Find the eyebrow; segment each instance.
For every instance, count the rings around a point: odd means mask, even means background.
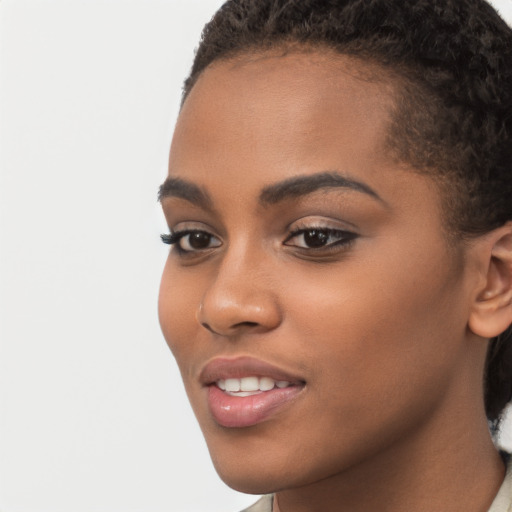
[[[212,209],[213,202],[208,192],[195,184],[177,177],[167,177],[163,184],[159,187],[158,196],[158,201],[161,202],[164,198],[171,197],[181,198],[186,200],[205,209]]]
[[[264,187],[259,195],[259,202],[264,205],[272,205],[287,200],[303,196],[325,188],[345,188],[363,193],[385,204],[384,200],[370,187],[366,184],[343,175],[336,171],[327,171],[315,174],[292,177],[283,181]],[[186,200],[205,209],[212,209],[213,202],[207,191],[195,184],[177,177],[168,177],[159,188],[158,198],[160,202],[167,197],[178,197]]]
[[[382,198],[370,187],[364,183],[355,180],[343,175],[336,171],[328,171],[310,175],[293,177],[278,183],[265,187],[260,194],[260,203],[270,205],[289,199],[303,196],[324,188],[346,188],[366,194],[376,199],[385,204]]]

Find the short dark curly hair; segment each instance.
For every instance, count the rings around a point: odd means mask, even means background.
[[[436,176],[445,197],[445,209],[452,234],[466,238],[487,232],[512,220],[512,30],[485,0],[228,0],[204,28],[191,72],[184,85],[183,103],[204,69],[215,61],[232,58],[243,54],[277,48],[329,49],[374,64],[397,85],[393,118],[389,133],[389,144],[398,160],[410,164],[416,169]],[[504,408],[512,398],[512,329],[491,340],[486,363],[485,388],[486,415],[495,432]]]

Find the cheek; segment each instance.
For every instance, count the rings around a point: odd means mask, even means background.
[[[195,317],[200,301],[197,279],[194,274],[181,271],[168,259],[161,280],[158,303],[158,312],[161,328],[166,341],[181,368],[181,363],[186,354],[192,350],[199,325]]]
[[[400,258],[390,252],[389,257],[381,250],[379,261],[348,261],[327,275],[301,273],[301,279],[286,276],[288,284],[286,309],[293,322],[295,350],[303,359],[313,365],[312,376],[323,386],[328,379],[332,392],[333,406],[340,405],[340,397],[348,398],[351,393],[361,393],[362,403],[365,398],[399,394],[406,395],[402,388],[407,381],[410,385],[411,401],[417,401],[418,387],[430,387],[433,395],[439,391],[450,374],[450,368],[456,365],[461,352],[466,323],[460,278],[447,267],[443,251],[423,262],[407,254]],[[353,401],[349,406],[357,409],[361,402]]]
[[[287,284],[283,307],[287,314],[286,337],[286,353],[293,354],[293,360],[306,367],[309,397],[295,416],[311,420],[300,423],[293,417],[283,430],[294,429],[300,442],[296,449],[311,459],[311,478],[322,477],[367,453],[399,438],[410,429],[424,423],[441,402],[461,355],[465,324],[461,312],[458,324],[454,319],[453,303],[459,299],[460,288],[449,273],[439,272],[439,265],[434,263],[417,267],[406,259],[385,265],[387,271],[382,273],[382,266],[368,262],[348,264],[322,276],[320,272],[310,273],[283,269],[282,278]],[[275,450],[285,450],[274,442]],[[317,440],[321,437],[325,442],[320,446]]]

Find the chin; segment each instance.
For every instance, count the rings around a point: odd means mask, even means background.
[[[215,468],[219,476],[224,483],[233,489],[240,492],[248,494],[266,494],[274,492],[281,487],[282,472],[281,474],[259,457],[255,458],[242,455],[235,458],[224,454],[217,456],[212,454],[212,460]]]
[[[248,494],[269,494],[285,488],[295,487],[292,468],[295,467],[300,470],[295,461],[291,467],[288,462],[290,457],[285,454],[280,454],[271,449],[233,449],[233,446],[223,449],[208,443],[213,464],[219,476],[225,484],[237,491]]]
[[[235,439],[229,446],[220,446],[207,441],[214,466],[219,476],[224,483],[233,489],[242,493],[260,495],[273,493],[288,489],[296,488],[308,485],[328,477],[331,473],[339,470],[340,463],[339,458],[331,458],[325,461],[318,461],[313,457],[307,457],[294,447],[288,451],[289,444],[284,439],[275,444],[267,438],[264,443],[239,443],[246,445],[242,449]]]
[[[247,473],[239,474],[228,472],[225,473],[218,471],[219,476],[224,483],[231,488],[239,492],[247,494],[260,495],[268,494],[276,492],[284,487],[288,487],[286,485],[282,486],[275,478],[269,478],[268,475],[260,475],[259,473],[264,472],[266,468],[259,468],[258,471]]]

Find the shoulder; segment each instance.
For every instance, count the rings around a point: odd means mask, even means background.
[[[262,497],[255,503],[251,506],[240,512],[272,512],[273,495],[269,494]]]
[[[501,487],[488,512],[512,512],[512,458],[510,454],[506,454],[502,453],[503,458],[507,461],[507,470],[505,478]]]

